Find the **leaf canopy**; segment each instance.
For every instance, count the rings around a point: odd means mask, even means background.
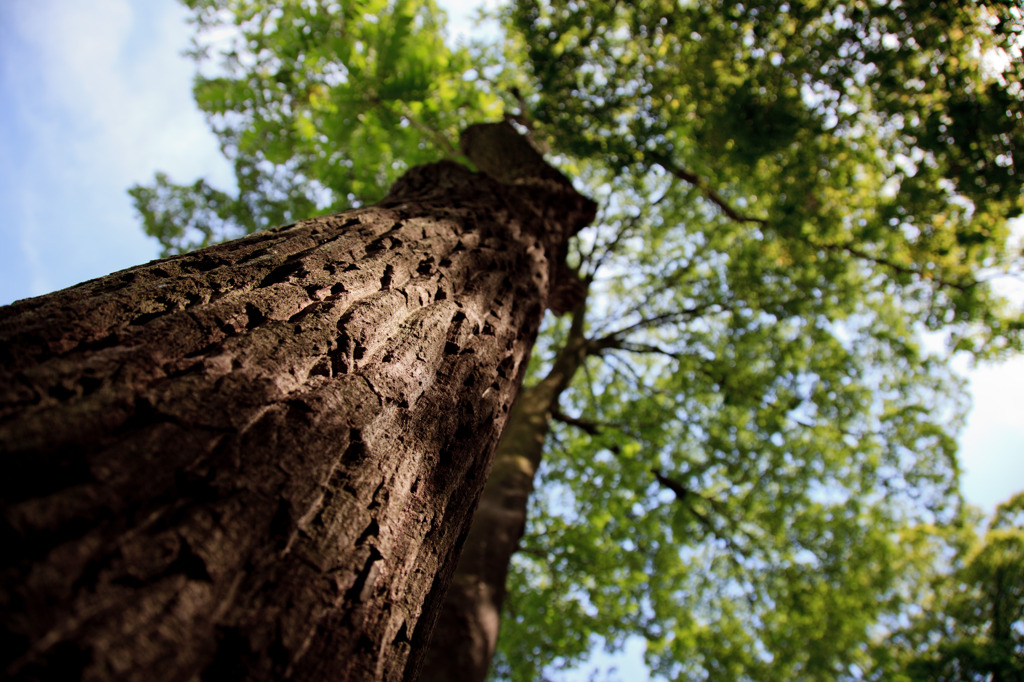
[[[555,429],[524,552],[516,561],[512,615],[503,627],[503,676],[535,680],[547,665],[568,665],[586,652],[585,632],[617,649],[629,633],[645,636],[651,668],[671,679],[854,679],[874,665],[863,646],[879,623],[913,605],[911,579],[928,574],[929,558],[904,550],[906,528],[955,522],[957,479],[955,436],[965,410],[944,353],[930,354],[921,343],[921,329],[948,333],[949,347],[988,357],[1020,348],[1021,315],[990,286],[999,275],[1020,269],[1020,253],[1006,247],[1011,219],[1021,213],[1021,6],[964,4],[940,11],[928,3],[551,3],[523,0],[506,13],[514,78],[541,129],[604,193],[606,211],[579,260],[593,280],[590,338],[599,349],[562,408],[603,427],[597,436],[567,426]],[[1010,56],[1000,72],[986,61]]]

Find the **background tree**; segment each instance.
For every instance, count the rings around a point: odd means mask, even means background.
[[[249,229],[248,209],[214,211],[237,200],[256,207],[293,193],[324,208],[339,197],[371,193],[394,157],[453,151],[455,121],[507,104],[603,202],[597,229],[583,234],[570,257],[588,286],[588,308],[549,325],[533,376],[551,378],[566,347],[578,345],[575,370],[539,408],[540,424],[522,443],[550,433],[522,552],[513,561],[499,672],[530,680],[544,667],[578,660],[598,636],[614,649],[629,633],[646,637],[651,667],[667,675],[737,679],[840,677],[871,665],[864,652],[873,625],[906,604],[900,531],[909,524],[946,523],[957,517],[954,435],[963,411],[958,382],[946,369],[953,348],[988,357],[1020,349],[1020,316],[992,293],[991,280],[1020,268],[1020,255],[1006,250],[1007,219],[1021,212],[1020,3],[939,8],[922,3],[643,3],[515,3],[505,15],[504,49],[442,50],[430,4],[294,3],[279,7],[227,1],[191,3],[204,29],[225,21],[237,27],[221,76],[200,79],[196,93],[232,158],[240,159],[239,198],[166,185],[134,190],[148,229],[173,249],[189,240],[166,226],[191,225],[206,240],[229,224]],[[530,454],[525,482],[490,487],[516,505],[503,532],[515,549],[540,458]],[[396,151],[371,154],[385,162],[370,181],[336,169],[372,168],[361,140],[391,138]],[[923,329],[942,332],[946,350],[927,352],[919,340]],[[296,74],[315,83],[316,98],[290,85]],[[418,73],[430,86],[385,88]],[[487,584],[480,594],[504,595],[503,585]]]
[[[962,537],[954,538],[957,552],[950,562],[952,570],[922,584],[926,593],[911,624],[898,629],[878,645],[877,660],[882,663],[872,679],[903,680],[924,679],[942,681],[988,680],[1010,682],[1024,679],[1024,515],[1024,494],[1019,494],[996,509],[983,536],[979,536],[972,527],[965,528]],[[935,541],[934,533],[921,533],[914,544],[918,547],[948,548]],[[932,560],[943,562],[940,552]]]

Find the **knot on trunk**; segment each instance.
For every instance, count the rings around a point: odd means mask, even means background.
[[[508,120],[502,122],[470,125],[462,134],[460,140],[461,149],[479,171],[504,184],[510,185],[552,183],[552,187],[562,186],[572,189],[571,182],[556,169],[549,165],[527,136],[519,133]]]

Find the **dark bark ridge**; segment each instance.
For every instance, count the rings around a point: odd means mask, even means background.
[[[541,319],[565,240],[594,215],[592,202],[565,192],[511,187],[449,162],[412,169],[380,205],[307,221],[123,271],[50,295],[18,302],[0,311],[0,431],[3,560],[0,605],[7,642],[0,666],[11,679],[145,680],[412,679],[464,537]]]
[[[591,349],[584,335],[586,304],[585,298],[579,301],[566,342],[559,351],[545,377],[537,383],[520,391],[496,451],[493,465],[426,654],[419,682],[440,682],[451,680],[478,682],[485,680],[496,650],[511,558],[517,551],[526,526],[529,499],[534,489],[534,481],[542,460],[545,440],[560,398],[584,363]]]

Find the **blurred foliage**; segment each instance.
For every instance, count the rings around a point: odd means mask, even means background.
[[[930,329],[980,317],[986,329],[977,336],[958,339],[965,350],[1020,348],[1020,316],[1000,320],[981,278],[1019,263],[1020,253],[1006,253],[1007,219],[1022,212],[1021,170],[1024,135],[1021,3],[847,2],[699,2],[591,3],[521,0],[508,9],[508,55],[520,59],[515,69],[535,117],[552,136],[554,149],[578,158],[600,159],[618,172],[642,174],[657,171],[689,177],[759,225],[767,241],[786,246],[785,258],[813,258],[826,266],[852,258],[885,271],[890,291],[900,287]]]
[[[577,664],[600,642],[616,651],[628,637],[643,637],[650,670],[671,680],[856,680],[889,673],[920,679],[1009,655],[980,607],[1002,566],[1020,565],[1018,526],[993,526],[982,550],[969,550],[972,519],[960,504],[955,440],[966,410],[962,383],[948,367],[955,349],[994,359],[1022,349],[1022,313],[998,295],[992,283],[1019,275],[1024,262],[1008,221],[1024,211],[1023,4],[805,0],[801,2],[520,0],[499,11],[504,33],[496,40],[451,46],[434,2],[367,0],[363,2],[191,0],[198,34],[194,54],[212,73],[197,78],[196,97],[236,169],[237,192],[216,190],[204,181],[178,186],[165,177],[131,191],[148,230],[171,252],[374,199],[408,166],[452,155],[460,127],[515,111],[556,163],[603,206],[598,220],[575,241],[570,259],[590,283],[586,329],[589,357],[559,406],[578,423],[553,427],[521,554],[515,557],[495,674],[506,680],[536,680]],[[536,348],[532,376],[543,374],[569,330],[566,318],[552,318]],[[947,602],[936,580],[967,586]],[[1019,601],[1010,633],[1020,643]],[[888,632],[894,637],[891,652],[876,644]]]

